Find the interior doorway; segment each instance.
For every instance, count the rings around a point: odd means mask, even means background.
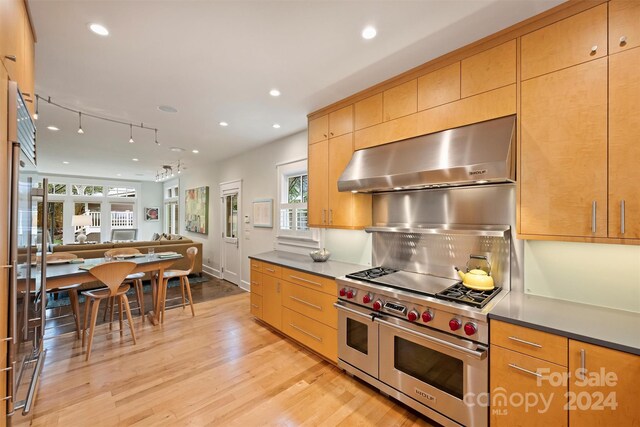
[[[240,285],[241,279],[241,249],[240,245],[241,241],[240,237],[241,229],[240,221],[241,215],[241,181],[233,181],[220,184],[221,215],[222,221],[221,227],[222,231],[221,236],[221,278],[237,285]]]

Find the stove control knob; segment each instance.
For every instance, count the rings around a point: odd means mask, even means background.
[[[464,330],[466,335],[470,336],[475,334],[477,332],[477,328],[475,324],[470,322],[467,322],[464,326]]]
[[[362,300],[364,304],[367,304],[371,302],[372,300],[371,294],[367,294],[363,296]]]
[[[347,292],[346,288],[342,288],[341,290],[340,288],[339,295],[342,297],[346,296]]]
[[[373,304],[373,309],[377,311],[381,310],[381,309],[383,306],[383,302],[380,300],[376,300]]]
[[[450,329],[453,331],[460,329],[461,325],[460,319],[454,318],[450,320],[449,325]]]
[[[434,317],[433,313],[431,311],[427,310],[422,314],[422,318],[423,322],[427,323],[431,321]]]
[[[419,313],[415,310],[411,310],[408,314],[407,317],[409,321],[414,322],[420,317]]]
[[[350,299],[354,298],[355,294],[355,291],[354,290],[351,290],[347,291],[347,298]]]

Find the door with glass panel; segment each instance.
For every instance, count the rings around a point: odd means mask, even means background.
[[[238,285],[240,284],[240,271],[241,267],[240,244],[240,182],[221,184],[222,234],[222,256],[221,275],[223,279]]]

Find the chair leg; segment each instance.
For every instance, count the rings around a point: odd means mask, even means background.
[[[183,311],[185,308],[185,303],[186,305],[185,298],[185,288],[184,277],[181,276],[180,279],[180,283],[182,298],[182,305]]]
[[[157,315],[159,312],[159,308],[160,307],[156,306],[158,301],[157,297],[158,287],[158,282],[153,274],[151,278],[152,296],[153,310],[155,310]]]
[[[84,318],[82,334],[82,348],[84,348],[85,344],[85,340],[86,332],[88,329],[89,324],[88,326],[89,313],[93,300],[94,299],[86,295],[85,302],[85,307]]]
[[[115,299],[114,297],[110,297],[109,299],[110,307],[110,312],[109,329],[112,330],[112,326],[114,317],[115,303]]]
[[[76,327],[76,331],[77,339],[80,339],[81,328],[80,323],[80,312],[78,298],[78,294],[77,289],[69,289],[68,292],[72,310]]]
[[[161,302],[162,306],[161,313],[161,323],[164,323],[165,311],[166,305],[167,291],[169,278],[166,279],[164,279],[161,287],[162,288],[158,291],[161,292]]]
[[[133,325],[132,315],[131,314],[129,302],[127,297],[126,294],[120,295],[121,303],[124,302],[125,309],[132,338],[134,346],[136,344],[136,340],[135,333]]]
[[[106,323],[107,318],[108,314],[108,310],[110,305],[110,301],[108,299],[103,315],[103,323]]]
[[[89,328],[89,335],[88,339],[87,352],[86,361],[88,361],[90,357],[92,347],[92,343],[94,335],[98,313],[100,302],[99,298],[93,302],[91,317],[91,324]]]
[[[119,326],[120,336],[123,337],[123,325],[124,327],[123,320],[123,315],[122,298],[118,298],[119,322]]]
[[[144,299],[144,294],[143,283],[141,279],[137,279],[135,282],[136,289],[139,308],[142,319],[143,323],[144,321],[145,316]]]
[[[193,300],[191,292],[189,280],[187,276],[185,276],[184,279],[186,287],[188,298],[189,300],[192,313],[192,316],[195,317],[195,313],[194,309]]]

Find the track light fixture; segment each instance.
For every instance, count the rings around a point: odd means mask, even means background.
[[[84,134],[84,132],[82,128],[82,114],[83,113],[79,112],[79,127],[77,133],[80,134]]]
[[[130,126],[130,136],[129,143],[133,144],[135,142],[132,136],[132,129],[133,125],[131,123]]]
[[[180,160],[176,164],[168,164],[162,165],[161,171],[156,172],[156,177],[155,182],[161,182],[173,177],[177,174],[181,174],[182,170],[185,169]]]
[[[155,130],[155,144],[159,146],[161,144],[158,141],[157,132],[158,132],[156,128]]]

